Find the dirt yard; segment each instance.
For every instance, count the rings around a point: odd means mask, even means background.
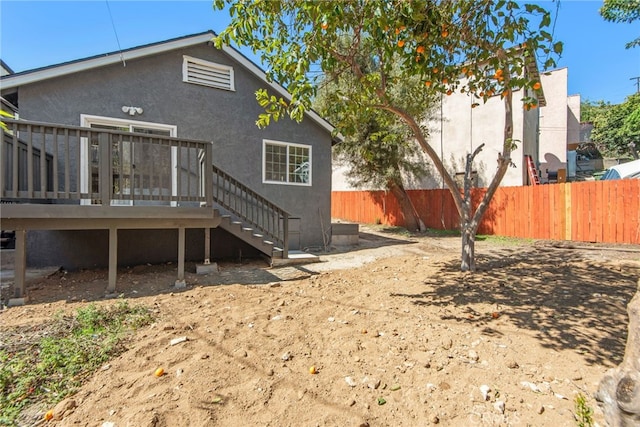
[[[158,322],[138,332],[126,352],[99,370],[74,397],[78,408],[56,425],[65,426],[423,426],[574,426],[574,396],[583,392],[600,426],[605,422],[592,397],[604,372],[622,361],[627,329],[626,305],[634,294],[640,271],[640,246],[567,245],[544,242],[487,240],[477,242],[478,273],[467,274],[459,272],[459,238],[392,234],[363,228],[358,247],[322,255],[322,263],[271,269],[262,263],[220,264],[220,272],[207,276],[187,275],[187,289],[179,291],[170,288],[175,278],[175,265],[137,267],[119,272],[118,292],[132,303],[152,307]],[[72,311],[88,303],[115,304],[103,298],[107,279],[107,271],[86,271],[74,273],[60,272],[28,282],[29,305],[0,311],[0,331],[45,323],[59,310]],[[167,374],[157,379],[152,373],[161,366]],[[48,408],[33,410],[38,420]],[[171,346],[171,340],[183,337],[187,340]]]

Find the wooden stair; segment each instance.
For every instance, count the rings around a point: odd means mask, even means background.
[[[283,250],[275,245],[273,241],[268,240],[264,235],[245,224],[243,222],[229,214],[223,214],[221,217],[221,221],[219,227],[223,229],[251,246],[257,249],[271,259],[276,258],[283,258]]]

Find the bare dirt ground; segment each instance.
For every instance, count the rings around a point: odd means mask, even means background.
[[[175,278],[175,265],[141,266],[121,271],[117,291],[132,303],[148,306],[158,315],[156,323],[137,332],[126,352],[96,373],[74,397],[79,406],[57,426],[412,426],[437,424],[447,426],[573,426],[575,394],[584,393],[599,425],[605,425],[593,397],[602,374],[622,361],[627,331],[626,305],[634,294],[640,271],[640,247],[500,240],[479,241],[476,248],[479,271],[473,274],[459,272],[459,237],[406,236],[361,228],[360,244],[348,250],[334,250],[321,256],[322,263],[270,269],[264,263],[220,264],[220,272],[207,276],[187,275],[187,289],[179,291],[169,288]],[[0,311],[0,332],[45,323],[58,311],[72,311],[91,302],[108,305],[116,302],[104,299],[107,271],[85,271],[73,273],[61,272],[28,282],[29,304]],[[157,379],[152,373],[161,366],[167,374]],[[174,346],[169,343],[180,336],[188,339]],[[39,408],[38,418],[49,408]]]

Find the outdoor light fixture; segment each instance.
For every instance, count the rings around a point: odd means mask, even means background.
[[[143,113],[143,109],[140,107],[127,106],[123,106],[122,109],[122,110],[124,113],[128,113],[129,115],[133,116],[137,114],[141,114]]]

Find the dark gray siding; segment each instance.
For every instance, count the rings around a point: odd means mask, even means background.
[[[211,141],[214,145],[214,163],[224,170],[300,219],[300,234],[292,238],[292,248],[318,247],[323,245],[322,230],[328,228],[330,220],[331,174],[331,135],[308,117],[301,124],[285,119],[261,131],[254,124],[261,109],[255,99],[255,91],[267,85],[227,55],[207,43],[126,62],[126,66],[117,64],[31,84],[19,88],[20,115],[24,119],[80,126],[80,115],[84,114],[167,124],[177,126],[178,137]],[[312,145],[312,187],[268,184],[262,184],[262,139]],[[184,83],[182,79],[183,54],[233,67],[235,75],[235,92]],[[70,249],[54,254],[43,252],[45,248],[53,248],[60,235],[50,236],[52,240],[44,240],[52,233],[32,232],[29,247],[29,264],[60,264]],[[144,108],[144,114],[132,117],[122,111],[122,106],[135,106]],[[79,238],[73,250],[81,250],[91,242]]]

